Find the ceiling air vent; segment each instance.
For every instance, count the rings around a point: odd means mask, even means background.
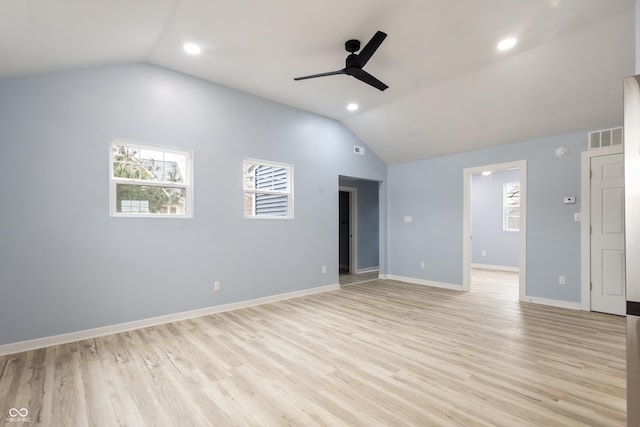
[[[365,148],[360,146],[354,146],[354,150],[353,150],[355,154],[364,155],[365,155]]]
[[[622,145],[623,141],[623,127],[616,127],[618,128],[613,128],[596,131],[589,133],[589,150],[591,150],[618,145]]]

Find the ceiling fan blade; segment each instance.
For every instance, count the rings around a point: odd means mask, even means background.
[[[388,88],[388,86],[370,74],[363,70],[359,68],[348,69],[348,73],[357,79],[374,87],[382,91]]]
[[[301,80],[315,78],[334,75],[345,74],[346,74],[346,70],[345,69],[341,69],[341,70],[317,74],[310,75],[299,77],[294,78],[295,81]]]
[[[376,51],[387,36],[387,34],[381,31],[377,31],[367,44],[362,48],[360,52],[357,56],[357,64],[361,69],[368,62],[371,57]]]

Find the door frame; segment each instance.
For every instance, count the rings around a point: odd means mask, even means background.
[[[582,152],[581,156],[581,263],[581,292],[582,296],[581,301],[581,309],[584,311],[591,311],[591,241],[590,237],[591,213],[590,209],[591,179],[590,173],[591,169],[591,159],[594,157],[623,154],[623,148],[621,144],[615,146],[605,147]]]
[[[467,292],[471,290],[472,233],[471,235],[472,226],[471,203],[472,175],[481,173],[488,170],[495,171],[510,169],[520,169],[520,218],[519,241],[519,300],[526,300],[526,236],[527,188],[527,160],[516,161],[466,168],[463,171],[463,285],[462,290]]]
[[[357,223],[357,187],[339,186],[339,191],[348,192],[349,194],[349,233],[350,237],[349,246],[349,274],[357,274],[357,231],[358,230]]]

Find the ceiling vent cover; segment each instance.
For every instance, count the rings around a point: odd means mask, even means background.
[[[623,127],[617,127],[591,132],[589,134],[589,144],[588,149],[591,150],[613,146],[622,145],[623,141]]]

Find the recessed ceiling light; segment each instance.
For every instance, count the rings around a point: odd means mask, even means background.
[[[359,107],[358,104],[354,103],[351,103],[347,105],[347,109],[350,111],[354,111],[358,110]]]
[[[201,53],[201,48],[197,45],[193,43],[185,43],[183,46],[184,50],[188,53],[193,55],[197,55]]]
[[[517,43],[517,39],[515,38],[508,38],[499,42],[498,46],[497,44],[497,49],[503,51],[508,50],[514,47]]]

